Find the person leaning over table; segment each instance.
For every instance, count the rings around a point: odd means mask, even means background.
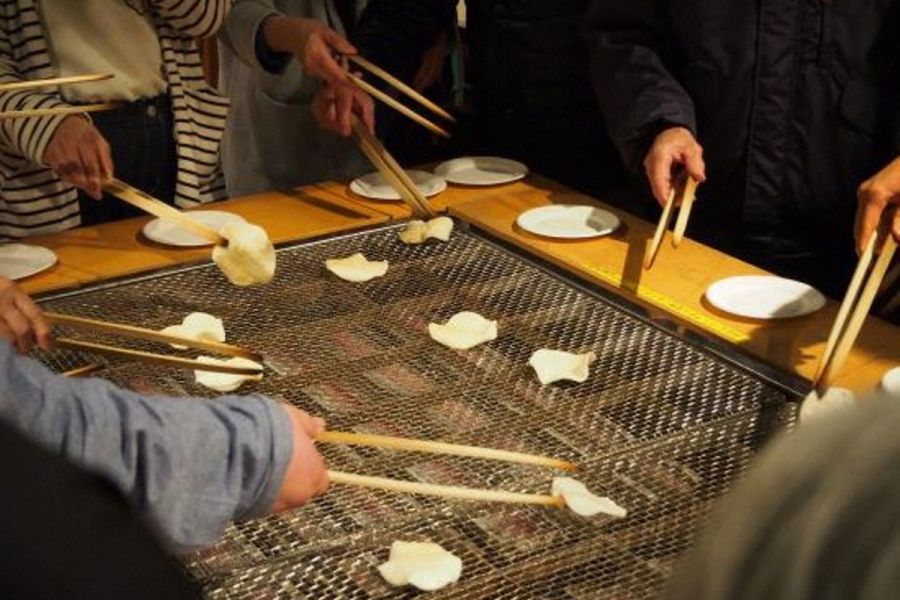
[[[226,17],[232,0],[11,0],[4,3],[0,18],[0,83],[94,73],[114,74],[111,80],[62,87],[0,92],[0,110],[34,109],[107,102],[121,103],[115,110],[79,115],[33,117],[0,121],[0,239],[48,233],[138,214],[134,208],[107,197],[100,203],[102,179],[114,176],[167,202],[186,207],[224,197],[224,186],[218,166],[218,149],[229,102],[205,85],[196,39],[214,35]]]
[[[302,411],[261,396],[224,396],[214,399],[150,397],[127,391],[103,380],[68,378],[55,374],[41,364],[17,352],[29,349],[36,338],[42,346],[49,346],[49,329],[39,310],[19,288],[7,280],[0,280],[0,420],[26,437],[76,465],[108,480],[127,498],[135,511],[153,528],[173,551],[182,552],[216,543],[230,521],[248,519],[299,506],[326,490],[328,481],[323,461],[312,440],[324,427],[324,422]]]
[[[375,63],[402,78],[412,77],[416,66],[456,4],[447,0],[369,0],[364,10],[353,0],[237,0],[219,36],[221,80],[233,104],[223,143],[223,165],[229,195],[245,195],[273,189],[286,189],[327,180],[352,178],[373,169],[349,136],[351,114],[355,114],[374,131],[374,106],[371,97],[350,84],[334,55],[361,53]],[[344,36],[349,33],[360,42],[355,47]]]
[[[702,182],[687,235],[779,274],[805,280],[835,297],[843,295],[855,262],[851,233],[856,187],[900,149],[900,111],[898,107],[900,40],[895,25],[900,19],[900,1],[861,0],[852,2],[812,2],[805,0],[767,0],[739,3],[710,0],[592,0],[586,19],[586,33],[591,54],[591,76],[605,123],[629,170],[644,171],[657,204],[666,202],[675,173],[681,168]]]

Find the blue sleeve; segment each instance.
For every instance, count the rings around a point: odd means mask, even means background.
[[[262,516],[272,506],[292,451],[292,436],[285,410],[271,400],[258,396],[226,396],[213,400],[140,396],[98,379],[71,379],[56,375],[35,360],[19,356],[7,342],[0,339],[0,417],[36,441],[81,466],[108,478],[177,552],[214,544],[230,521]]]

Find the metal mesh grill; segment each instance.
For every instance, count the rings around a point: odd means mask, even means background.
[[[54,310],[159,328],[179,322],[187,312],[204,311],[224,318],[230,341],[264,352],[270,375],[242,390],[270,395],[327,418],[332,429],[426,438],[558,456],[579,463],[585,484],[629,509],[626,520],[581,519],[563,510],[456,502],[337,486],[303,509],[230,527],[220,545],[190,557],[185,564],[211,598],[373,598],[414,596],[414,592],[389,588],[374,571],[395,539],[437,541],[464,560],[462,581],[433,596],[451,598],[648,598],[657,595],[678,556],[689,546],[712,502],[727,489],[770,435],[794,422],[795,406],[781,391],[737,367],[648,324],[477,235],[459,231],[449,243],[407,247],[397,241],[395,227],[280,250],[277,281],[261,288],[235,289],[211,266],[173,272],[63,297],[45,304]],[[322,450],[331,468],[378,476],[546,494],[552,473],[541,469],[468,459],[324,445]],[[459,310],[473,310],[500,322],[500,338],[468,352],[450,351],[427,338],[426,323],[444,320]],[[540,347],[596,352],[598,359],[587,383],[540,386],[526,360]],[[141,392],[209,396],[188,373],[126,362],[111,362],[104,376]],[[356,252],[392,263],[387,277],[364,284],[345,283],[325,272],[323,260]],[[95,359],[69,354],[44,357],[60,371]]]

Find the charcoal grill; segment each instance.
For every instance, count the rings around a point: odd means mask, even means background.
[[[280,248],[276,281],[260,288],[236,289],[211,264],[179,268],[46,298],[46,309],[158,328],[176,323],[191,311],[206,311],[224,319],[230,342],[264,352],[269,375],[241,390],[266,394],[325,417],[334,429],[448,441],[556,456],[580,464],[584,483],[628,509],[626,520],[584,519],[560,509],[460,502],[337,486],[305,508],[231,526],[219,545],[186,558],[185,565],[209,598],[408,598],[416,592],[390,588],[375,572],[393,540],[436,541],[462,558],[465,567],[460,582],[432,595],[436,598],[488,598],[631,599],[656,597],[678,558],[691,544],[715,500],[728,490],[769,437],[795,422],[797,393],[792,381],[699,337],[692,339],[649,322],[635,308],[601,290],[590,289],[481,232],[459,225],[451,242],[408,247],[397,241],[397,224]],[[370,475],[534,493],[548,493],[551,470],[462,458],[327,445],[321,448],[331,468]],[[473,310],[499,321],[499,339],[468,352],[455,352],[432,342],[425,331],[429,321],[443,321],[460,310]],[[209,396],[213,393],[194,384],[192,374],[144,364],[109,361],[103,376],[141,392]],[[526,361],[540,347],[598,354],[587,383],[541,386]],[[359,252],[391,263],[387,276],[362,285],[340,281],[324,269],[324,260]],[[42,360],[61,371],[104,359],[69,352],[45,355]]]

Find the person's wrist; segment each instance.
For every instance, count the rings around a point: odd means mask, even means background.
[[[263,20],[261,27],[264,41],[269,49],[274,52],[286,53],[290,51],[289,41],[290,37],[288,32],[289,26],[289,19],[282,15],[272,15]]]

